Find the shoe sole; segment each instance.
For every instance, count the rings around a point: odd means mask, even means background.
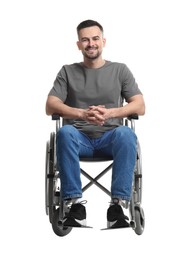
[[[65,221],[64,219],[63,225],[67,227],[85,227],[86,225],[86,220],[84,219],[85,220],[80,220],[70,217],[68,217],[68,219],[67,217]]]
[[[107,226],[108,230],[110,227],[111,229],[114,228],[123,228],[130,227],[130,224],[124,219],[119,219],[119,220],[111,222],[109,221],[107,222]]]

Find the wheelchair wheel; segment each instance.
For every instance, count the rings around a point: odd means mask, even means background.
[[[137,235],[141,235],[143,233],[145,225],[145,221],[144,212],[142,208],[136,207],[135,210],[135,218],[136,226],[134,230]]]
[[[55,134],[53,131],[50,136],[50,142],[51,143],[47,142],[46,151],[46,161],[45,180],[45,196],[46,214],[50,216],[49,217],[50,222],[52,223],[53,216],[55,209],[54,202],[53,204],[54,198],[54,184],[55,166]]]
[[[52,226],[54,233],[59,236],[65,236],[71,232],[72,228],[73,227],[65,227],[63,226],[61,221],[59,219],[59,208],[57,208],[57,209],[54,213],[53,215]]]
[[[137,144],[137,157],[135,170],[134,183],[134,189],[136,193],[136,197],[135,202],[141,203],[142,201],[142,165],[141,150],[139,142]]]
[[[47,175],[49,171],[49,142],[47,142],[46,145],[46,158],[45,173],[45,205],[46,215],[47,215],[49,214],[48,205],[49,207],[48,202],[48,184]]]

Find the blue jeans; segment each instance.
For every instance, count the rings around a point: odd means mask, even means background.
[[[112,174],[111,193],[112,198],[119,198],[125,200],[131,200],[132,182],[136,158],[136,149],[137,139],[135,134],[128,126],[120,126],[106,132],[99,138],[92,139],[72,126],[70,125],[65,125],[58,131],[57,136],[56,148],[57,152],[57,159],[60,173],[62,198],[65,199],[82,197],[82,186],[80,174],[80,164],[79,157],[94,157],[112,156],[113,160]]]

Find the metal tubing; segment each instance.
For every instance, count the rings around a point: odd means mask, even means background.
[[[93,178],[87,173],[82,169],[80,169],[82,174],[88,179],[90,180],[90,182],[82,188],[82,190],[83,192],[88,189],[88,188],[94,184],[97,186],[107,194],[110,196],[111,196],[111,192],[102,185],[99,183],[98,182],[99,179],[107,172],[112,168],[112,162],[108,167],[99,174],[94,178]]]

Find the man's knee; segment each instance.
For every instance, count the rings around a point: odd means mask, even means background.
[[[61,127],[57,133],[57,138],[56,140],[58,145],[67,145],[65,144],[69,145],[70,142],[77,142],[75,141],[79,138],[77,138],[78,130],[74,127],[70,125],[66,125],[62,127]]]
[[[126,142],[131,143],[129,142],[135,143],[137,139],[136,135],[135,134],[132,129],[126,126],[119,126],[121,127],[117,127],[115,133],[115,139],[116,137],[117,141],[121,142],[121,140],[124,144]]]
[[[61,138],[65,138],[69,136],[70,136],[76,132],[75,126],[74,128],[72,125],[66,125],[62,127],[61,127],[58,132],[57,135],[57,137]]]

